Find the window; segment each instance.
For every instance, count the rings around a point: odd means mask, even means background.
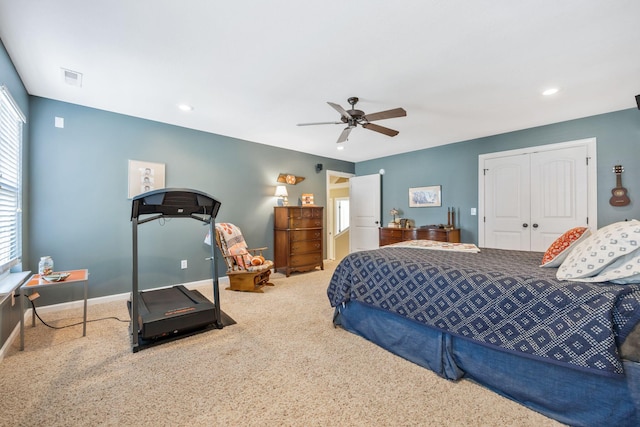
[[[0,275],[5,273],[12,267],[20,262],[22,254],[22,213],[21,204],[22,182],[21,176],[22,152],[22,135],[23,125],[26,121],[25,117],[13,99],[5,86],[0,86],[0,93]]]
[[[335,212],[336,218],[335,222],[336,226],[336,235],[346,230],[349,226],[349,198],[335,198]]]

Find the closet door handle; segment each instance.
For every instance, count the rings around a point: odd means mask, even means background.
[[[522,227],[523,225],[523,228],[527,228],[528,226],[528,224],[527,223],[523,223]]]
[[[531,226],[534,228],[538,228],[538,224],[536,223],[535,223]]]

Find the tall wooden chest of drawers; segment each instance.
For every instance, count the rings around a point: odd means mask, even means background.
[[[319,267],[324,270],[323,261],[323,207],[315,206],[279,206],[274,208],[274,271],[284,270],[287,278],[292,271],[308,271]]]

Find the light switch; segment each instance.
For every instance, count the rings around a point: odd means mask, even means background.
[[[474,216],[478,213],[477,212],[476,208],[471,208],[471,215]]]
[[[64,118],[62,117],[55,117],[55,127],[58,128],[64,128]]]

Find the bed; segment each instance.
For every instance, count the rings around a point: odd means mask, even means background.
[[[541,269],[541,261],[547,254],[415,241],[350,254],[337,265],[327,290],[329,300],[334,309],[334,324],[361,336],[398,355],[427,368],[450,380],[467,378],[563,423],[578,426],[640,426],[640,249],[635,250],[640,239],[640,222],[632,221],[605,227],[592,234],[588,232],[561,248],[554,260]]]

